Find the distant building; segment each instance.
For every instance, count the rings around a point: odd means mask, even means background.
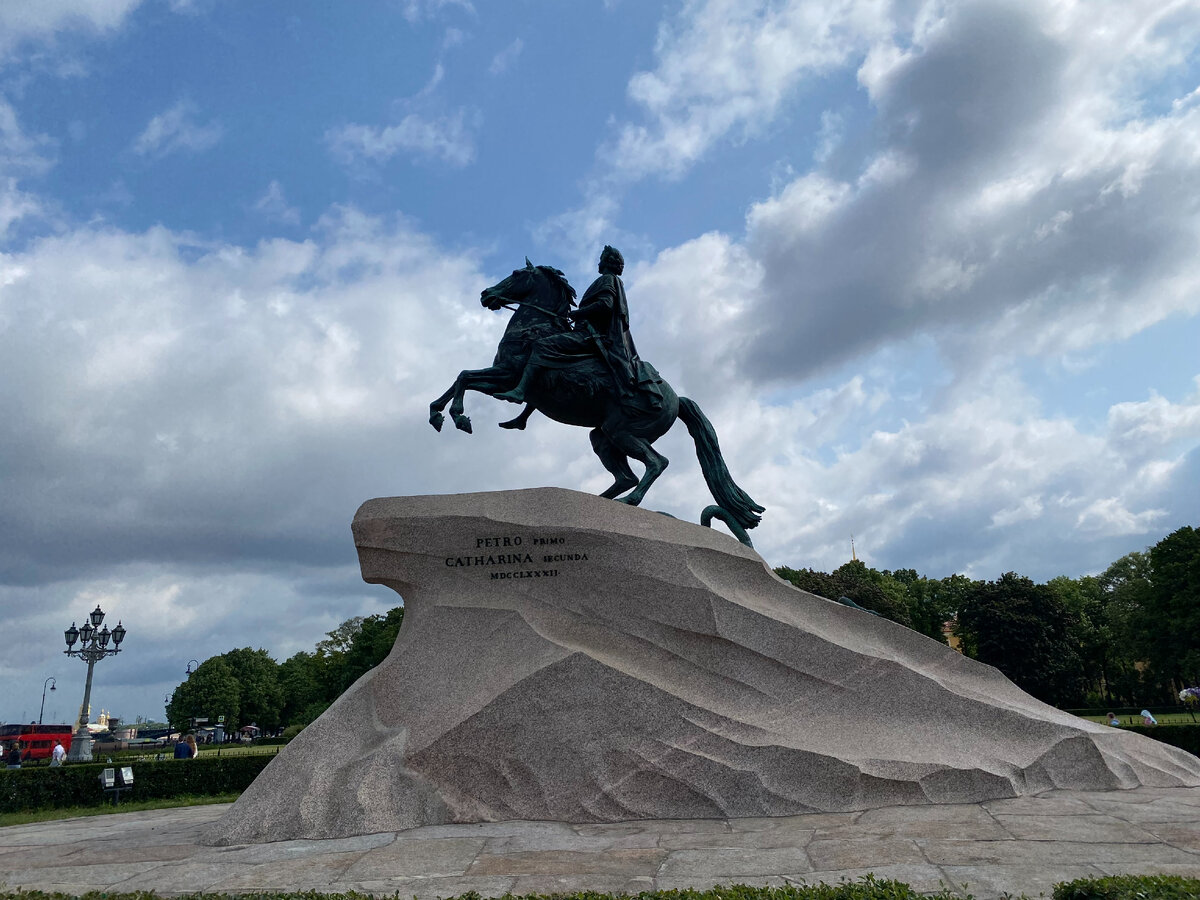
[[[956,622],[953,618],[943,623],[942,632],[949,646],[958,652],[963,653],[962,643],[955,631]]]

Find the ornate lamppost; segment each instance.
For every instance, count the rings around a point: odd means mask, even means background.
[[[91,749],[93,743],[88,730],[88,722],[90,711],[90,695],[95,662],[107,656],[118,653],[126,632],[120,621],[111,632],[107,626],[101,629],[105,614],[98,605],[85,621],[83,626],[77,629],[74,623],[64,634],[68,649],[64,652],[69,656],[76,656],[86,661],[88,665],[85,693],[76,728],[68,755],[68,761],[90,761],[92,757]],[[72,649],[78,639],[81,645],[78,650]],[[111,639],[113,646],[108,647]]]
[[[41,725],[43,721],[45,697],[46,697],[47,684],[52,692],[56,690],[56,682],[55,677],[51,676],[44,680],[43,692],[38,720],[38,724]]]

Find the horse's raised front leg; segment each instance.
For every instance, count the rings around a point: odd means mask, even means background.
[[[467,433],[472,433],[471,420],[464,413],[464,395],[467,390],[475,390],[483,393],[492,394],[509,386],[514,381],[515,375],[511,370],[494,367],[478,370],[463,370],[449,390],[430,405],[430,422],[433,427],[440,431],[444,418],[440,412],[450,400],[449,412],[457,428]]]
[[[456,393],[459,381],[465,373],[463,371],[447,391],[430,404],[430,409],[429,422],[435,430],[440,432],[444,421],[444,416],[442,412],[446,405]]]

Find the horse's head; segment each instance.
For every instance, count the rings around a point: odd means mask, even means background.
[[[494,285],[481,291],[481,304],[489,309],[497,310],[506,305],[515,305],[533,292],[536,287],[537,269],[526,257],[526,267],[513,270],[511,275]]]
[[[510,276],[481,292],[481,304],[489,309],[498,310],[505,306],[518,306],[527,301],[556,314],[565,313],[574,303],[575,293],[561,271],[548,266],[534,266],[527,257],[525,267],[514,270]]]

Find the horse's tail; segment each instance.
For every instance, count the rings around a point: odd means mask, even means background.
[[[679,401],[679,417],[684,422],[696,445],[697,454],[705,481],[718,505],[743,528],[750,529],[759,524],[764,507],[758,504],[733,481],[720,450],[718,439],[713,426],[696,403],[688,398],[680,396]]]

